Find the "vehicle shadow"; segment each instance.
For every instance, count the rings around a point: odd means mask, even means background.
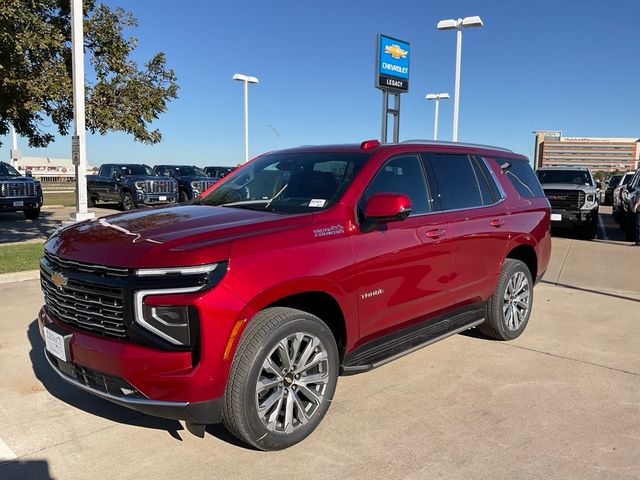
[[[38,219],[34,220],[27,220],[24,216],[22,212],[3,213],[0,217],[0,243],[6,243],[17,242],[40,239],[48,237],[53,231],[61,225],[61,221],[56,216],[54,211],[46,210],[42,210]]]
[[[27,332],[28,339],[31,346],[29,356],[35,376],[51,395],[74,407],[94,415],[99,416],[120,423],[136,426],[167,431],[176,440],[182,440],[179,431],[184,429],[179,421],[159,418],[143,414],[107,401],[83,391],[68,384],[53,371],[44,355],[44,342],[40,336],[37,319],[30,323]],[[23,478],[21,477],[6,477],[10,478]]]
[[[0,461],[0,478],[7,479],[34,480],[52,480],[53,478],[50,474],[47,460],[9,460],[4,462]]]

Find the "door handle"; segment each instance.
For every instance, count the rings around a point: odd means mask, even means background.
[[[494,219],[490,221],[490,225],[497,228],[503,226],[505,223],[506,222],[502,219]]]
[[[434,229],[426,232],[426,236],[429,238],[438,238],[445,235],[446,234],[446,230],[442,229]]]

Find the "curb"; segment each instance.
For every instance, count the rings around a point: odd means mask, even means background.
[[[30,271],[15,272],[0,274],[0,284],[4,284],[24,281],[31,280],[35,280],[39,278],[40,270],[28,270]]]

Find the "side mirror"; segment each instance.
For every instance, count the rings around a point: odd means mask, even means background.
[[[123,177],[122,176],[119,172],[115,172],[113,175],[113,178],[117,181],[121,181],[119,180]]]
[[[31,177],[32,179],[33,175],[31,170],[27,170],[25,173],[26,178],[27,177]]]
[[[410,200],[407,195],[403,194],[389,193],[376,193],[369,198],[365,209],[364,217],[364,231],[368,230],[377,225],[385,224],[390,222],[401,221],[405,219],[410,215],[412,206]]]

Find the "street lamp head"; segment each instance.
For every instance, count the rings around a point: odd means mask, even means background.
[[[479,16],[471,16],[458,19],[448,19],[439,21],[437,25],[437,29],[442,30],[454,30],[463,28],[474,27],[483,27],[483,22]]]
[[[457,29],[458,27],[458,20],[454,19],[445,19],[447,20],[443,20],[439,21],[437,25],[437,29],[442,30],[448,30]]]
[[[241,81],[249,83],[259,83],[259,82],[257,78],[253,76],[249,76],[242,74],[234,74],[232,78],[234,80]]]
[[[425,98],[428,100],[436,100],[449,99],[450,97],[448,93],[439,93],[435,94],[431,93],[432,94],[427,94]]]
[[[470,17],[465,17],[462,21],[462,26],[465,27],[482,27],[483,23],[480,17],[478,16],[472,16]]]

